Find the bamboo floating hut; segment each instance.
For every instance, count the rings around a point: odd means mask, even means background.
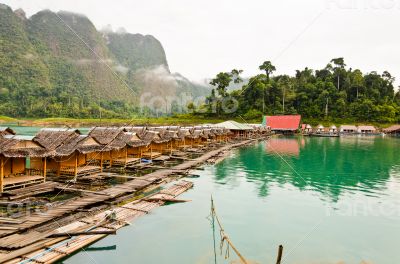
[[[161,139],[160,132],[147,130],[143,136],[142,139],[146,144],[147,147],[145,152],[143,153],[143,157],[152,160],[161,156],[164,149],[168,147],[167,142],[169,141],[165,139]]]
[[[115,166],[125,167],[131,165],[133,165],[140,162],[143,154],[142,154],[146,146],[146,142],[140,139],[138,135],[134,132],[126,132],[125,130],[120,132],[114,140],[109,143],[108,148],[111,149],[112,157],[112,164]]]
[[[175,140],[174,146],[175,144],[175,148],[181,149],[185,149],[190,147],[190,141],[189,137],[191,136],[190,130],[186,128],[179,128],[178,132],[177,133],[178,138],[179,139]]]
[[[49,161],[49,169],[55,170],[57,176],[73,176],[74,181],[78,177],[91,175],[102,172],[102,156],[103,148],[100,143],[90,136],[86,135],[77,135],[57,148]]]
[[[46,158],[48,153],[44,147],[39,144],[32,141],[32,137],[11,135],[7,135],[0,137],[0,190],[1,194],[5,190],[23,187],[37,183],[42,183],[46,181]]]
[[[191,147],[194,148],[199,147],[203,147],[203,145],[201,145],[202,141],[203,131],[200,129],[193,129],[190,136],[189,135],[190,143]]]

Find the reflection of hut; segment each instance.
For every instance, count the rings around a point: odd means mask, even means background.
[[[316,133],[323,133],[324,131],[324,126],[322,125],[318,125],[316,129]]]
[[[366,125],[360,125],[359,127],[358,125],[357,131],[358,133],[365,134],[371,134],[376,133],[376,128],[374,126]]]
[[[0,138],[0,192],[9,189],[23,187],[37,183],[46,182],[46,157],[48,153],[45,148],[39,144],[32,141],[32,137],[10,135],[6,135]]]
[[[48,163],[48,170],[55,171],[57,176],[72,176],[75,180],[81,176],[96,174],[102,171],[102,155],[103,147],[92,137],[85,135],[76,135],[74,138],[67,141],[56,149]]]
[[[340,132],[343,133],[347,133],[352,134],[357,133],[357,127],[353,125],[343,125],[341,126],[340,127]]]
[[[272,154],[283,155],[291,155],[298,156],[300,151],[300,146],[298,140],[291,138],[271,138],[270,140],[266,141],[266,151]]]
[[[15,131],[8,127],[0,127],[0,138],[1,136],[10,135],[14,135],[16,134]]]
[[[391,126],[383,130],[386,134],[393,135],[400,135],[400,125],[394,125],[392,126]]]
[[[337,127],[335,125],[331,125],[333,126],[330,126],[329,131],[331,133],[337,133]]]

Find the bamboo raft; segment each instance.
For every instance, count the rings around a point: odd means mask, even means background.
[[[0,240],[0,247],[8,249],[18,249],[5,254],[0,255],[0,263],[53,263],[78,250],[106,236],[106,233],[110,233],[123,227],[136,218],[147,214],[152,210],[163,205],[166,201],[172,201],[178,196],[192,187],[193,183],[186,181],[181,181],[164,190],[149,196],[114,209],[110,209],[73,222],[65,226],[60,226],[59,228],[45,232],[31,231],[24,234],[15,234],[4,239]],[[108,217],[113,214],[113,219]]]
[[[27,216],[16,219],[2,219],[0,227],[0,248],[4,250],[0,253],[0,263],[29,263],[33,262],[42,263],[52,263],[93,242],[105,236],[102,232],[108,232],[120,228],[136,217],[144,214],[168,201],[182,202],[182,200],[176,200],[175,197],[189,188],[188,182],[179,183],[163,191],[141,200],[130,203],[120,207],[83,218],[82,211],[92,212],[86,208],[110,205],[116,201],[123,202],[125,197],[130,197],[139,191],[162,184],[172,175],[182,174],[229,150],[252,142],[255,140],[247,140],[234,144],[230,144],[218,149],[208,152],[197,158],[188,160],[181,164],[156,171],[124,183],[97,192],[93,192],[64,187],[68,191],[81,191],[81,196],[56,205],[41,212],[34,212]],[[57,237],[60,233],[77,232],[88,232],[88,235],[78,235],[68,239],[67,244],[59,244],[67,239],[63,237]],[[99,219],[108,214],[114,213],[118,221],[99,223]],[[59,186],[54,186],[50,188],[64,190]],[[84,220],[71,221],[75,217]],[[55,223],[65,223],[56,227]],[[89,232],[100,232],[97,235]],[[34,257],[34,261],[28,260]]]

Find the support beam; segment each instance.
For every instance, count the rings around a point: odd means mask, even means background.
[[[0,190],[1,194],[3,192],[4,178],[4,159],[2,155],[0,158]]]
[[[47,170],[47,159],[46,156],[43,160],[43,174],[44,182],[46,182]]]
[[[77,174],[78,162],[79,153],[75,153],[75,159],[74,174],[74,180],[78,179],[77,178]]]
[[[101,172],[103,172],[103,152],[101,152],[100,157],[100,164]]]
[[[126,167],[128,156],[128,146],[126,146],[125,149],[125,165]]]

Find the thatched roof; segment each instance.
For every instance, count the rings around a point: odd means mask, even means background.
[[[124,131],[125,131],[125,129],[121,127],[94,127],[89,131],[89,135],[92,137],[102,145],[109,145],[112,141],[116,139],[119,134]]]
[[[400,125],[393,125],[389,127],[384,129],[383,131],[387,133],[398,132],[400,131]]]
[[[193,130],[190,136],[187,137],[189,138],[196,139],[201,137],[202,135],[202,130]]]
[[[81,134],[79,130],[75,129],[63,128],[42,128],[36,135],[33,139],[33,141],[39,144],[44,147],[48,150],[50,151],[54,150],[58,147],[80,135]]]
[[[224,135],[225,132],[223,128],[213,128],[212,131],[215,135]]]
[[[192,136],[191,135],[190,130],[185,128],[180,128],[177,135],[178,135],[178,137],[182,140],[186,137]]]
[[[0,136],[9,135],[15,135],[16,133],[15,131],[8,127],[0,127]]]
[[[104,151],[104,147],[97,141],[92,137],[88,135],[79,135],[66,142],[62,145],[56,149],[52,156],[68,156],[77,151],[83,154],[85,154],[93,152],[99,152]]]
[[[126,127],[123,127],[123,129],[127,132],[131,132],[135,133],[140,137],[142,137],[145,133],[147,131],[147,127],[141,126],[130,126]]]
[[[125,146],[136,147],[147,145],[137,134],[133,132],[129,132],[121,131],[117,136],[107,147],[109,149],[121,149],[125,147]]]
[[[146,133],[140,138],[147,144],[149,144],[153,142],[156,143],[162,143],[167,142],[170,140],[162,139],[159,132],[155,131],[146,131]]]
[[[206,138],[211,138],[215,137],[215,135],[212,130],[213,129],[205,128],[207,129],[203,129],[203,137]]]
[[[178,135],[178,131],[172,130],[166,130],[168,131],[164,131],[161,136],[162,138],[163,139],[168,141],[172,140],[179,139]]]
[[[24,136],[6,135],[0,138],[0,154],[6,157],[45,157],[49,155],[49,153],[44,147],[39,144],[32,141],[32,137]]]

